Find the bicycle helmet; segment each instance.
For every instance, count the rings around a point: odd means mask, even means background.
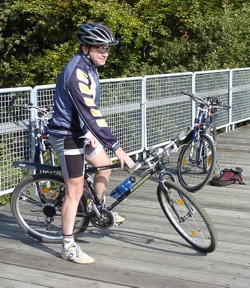
[[[118,43],[113,34],[107,27],[101,24],[93,23],[84,23],[86,24],[82,24],[79,26],[79,30],[75,33],[79,41],[79,44],[87,44],[93,46],[106,45],[110,46],[113,45],[117,45]]]

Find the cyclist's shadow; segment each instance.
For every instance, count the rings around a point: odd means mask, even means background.
[[[130,244],[131,245],[152,250],[156,252],[165,253],[169,253],[183,255],[188,256],[186,255],[195,256],[193,255],[200,256],[204,256],[208,253],[203,253],[196,250],[191,246],[185,243],[185,242],[180,236],[180,241],[169,240],[165,238],[158,236],[146,234],[139,231],[135,232],[121,228],[112,228],[105,230],[100,230],[93,227],[89,227],[85,232],[82,237],[78,238],[77,241],[78,243],[91,242],[91,238],[99,239],[111,238],[111,239]],[[186,252],[180,252],[180,246],[190,248],[190,253]],[[165,245],[166,249],[161,247]],[[160,245],[157,248],[157,243]]]
[[[141,248],[148,249],[158,252],[165,253],[169,253],[183,255],[188,256],[186,255],[194,256],[192,255],[203,256],[207,254],[200,252],[194,249],[189,245],[184,242],[180,236],[180,241],[169,240],[165,238],[140,232],[140,231],[135,232],[129,231],[121,227],[117,228],[112,228],[105,230],[100,230],[94,227],[88,227],[83,236],[77,239],[77,243],[86,243],[91,242],[91,238],[99,239],[99,240],[103,239],[108,238],[133,245]],[[58,248],[58,244],[50,244],[43,243],[25,234],[22,230],[16,223],[13,217],[0,212],[0,234],[1,238],[10,239],[14,239],[21,242],[25,245],[31,246],[42,251],[50,254],[57,257],[60,257],[60,253]],[[180,252],[179,246],[190,248],[190,253],[184,252]],[[166,249],[161,247],[166,244]],[[4,248],[4,241],[1,242]],[[158,248],[155,242],[159,243]],[[173,249],[174,246],[177,249]],[[52,247],[48,246],[52,245]]]

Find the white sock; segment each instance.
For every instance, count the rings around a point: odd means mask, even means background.
[[[75,240],[74,242],[74,236],[72,235],[64,235],[63,238],[63,245],[64,249],[68,249],[73,243],[74,245]]]

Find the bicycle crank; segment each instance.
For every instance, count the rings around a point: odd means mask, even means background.
[[[114,218],[113,213],[103,208],[99,210],[101,216],[99,218],[95,213],[92,217],[91,215],[91,221],[92,225],[100,229],[102,229],[104,230],[109,228],[114,225]]]

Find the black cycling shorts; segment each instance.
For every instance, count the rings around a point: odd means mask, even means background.
[[[86,138],[60,138],[54,137],[50,135],[49,140],[53,148],[57,154],[59,158],[60,163],[62,172],[62,176],[65,178],[76,178],[84,175],[85,161],[92,157],[92,156],[96,155],[99,150],[104,149],[100,143],[94,150],[92,147],[86,146]]]

